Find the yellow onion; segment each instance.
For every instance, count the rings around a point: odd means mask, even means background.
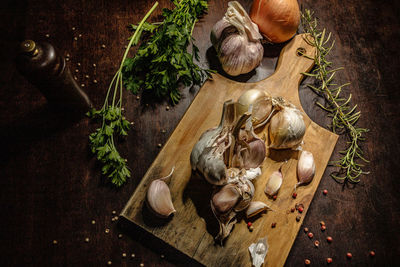
[[[254,0],[250,13],[251,20],[258,25],[260,33],[272,43],[281,43],[287,41],[295,35],[300,22],[300,15],[299,6],[297,0]]]

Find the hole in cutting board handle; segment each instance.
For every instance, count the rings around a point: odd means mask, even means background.
[[[307,52],[305,48],[301,47],[299,47],[298,49],[297,47],[296,54],[298,56],[304,56],[306,53]]]

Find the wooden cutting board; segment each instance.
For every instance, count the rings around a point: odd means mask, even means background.
[[[282,96],[302,110],[298,93],[298,86],[303,77],[301,73],[310,70],[314,61],[298,54],[298,49],[304,49],[306,56],[314,57],[315,49],[306,43],[304,35],[298,35],[283,48],[274,74],[267,79],[254,83],[241,83],[230,80],[217,74],[204,84],[165,145],[143,178],[141,182],[121,213],[123,217],[192,258],[207,266],[252,266],[248,247],[260,238],[267,236],[269,247],[264,266],[283,266],[294,241],[335,146],[338,136],[312,122],[306,114],[303,115],[307,129],[305,134],[303,148],[313,153],[317,170],[311,184],[297,188],[297,199],[292,198],[294,185],[297,181],[296,170],[298,153],[291,151],[268,151],[268,156],[262,166],[262,175],[258,177],[254,183],[256,190],[254,200],[264,201],[274,209],[253,220],[254,232],[249,232],[246,219],[240,218],[223,246],[214,243],[214,237],[218,231],[218,224],[210,208],[210,200],[212,187],[196,174],[192,172],[189,159],[192,148],[204,131],[219,124],[223,103],[230,99],[236,100],[244,91],[255,88],[265,90],[274,96]],[[169,185],[173,202],[177,211],[170,221],[159,221],[148,215],[145,198],[148,187],[153,180],[167,175],[175,165],[175,171]],[[269,199],[263,192],[267,181],[272,172],[277,170],[285,160],[289,160],[282,167],[284,180],[276,200]],[[297,203],[304,205],[304,211],[301,215],[296,211],[291,214],[290,210]],[[276,228],[271,227],[272,222],[276,222]],[[296,221],[296,216],[301,216],[300,221]]]

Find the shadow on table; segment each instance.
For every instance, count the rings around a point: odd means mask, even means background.
[[[167,260],[171,263],[177,266],[194,266],[192,267],[200,266],[204,266],[199,263],[185,254],[174,248],[162,240],[147,232],[143,229],[123,217],[120,217],[118,225],[125,234],[153,251],[163,255],[167,255]]]
[[[12,121],[0,124],[0,146],[2,147],[3,151],[0,156],[1,162],[6,161],[14,154],[25,151],[31,145],[36,142],[50,137],[70,127],[80,121],[84,116],[84,114],[79,114],[64,110],[57,109],[49,105],[45,104],[29,113],[26,113],[19,117],[15,117]]]

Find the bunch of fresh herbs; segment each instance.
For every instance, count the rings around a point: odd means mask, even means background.
[[[151,37],[141,45],[133,58],[129,58],[125,61],[123,70],[124,76],[124,83],[127,89],[136,94],[142,89],[147,90],[158,98],[169,98],[175,105],[180,99],[179,86],[182,84],[186,86],[195,85],[200,85],[206,78],[210,76],[210,70],[204,69],[194,63],[194,59],[199,60],[198,49],[193,43],[193,39],[192,35],[195,24],[200,16],[207,10],[208,5],[206,0],[173,0],[175,7],[173,10],[163,9],[163,22],[154,24],[146,23],[144,29],[152,33]],[[186,51],[191,42],[192,46],[192,54]],[[136,29],[137,25],[132,28]]]

